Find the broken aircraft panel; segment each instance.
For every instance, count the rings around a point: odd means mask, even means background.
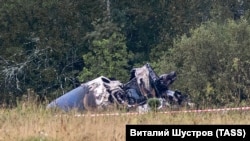
[[[47,105],[47,108],[58,108],[67,111],[74,109],[76,109],[79,111],[84,111],[82,110],[87,109],[89,110],[95,108],[103,108],[107,107],[110,103],[111,95],[115,97],[119,100],[120,100],[119,95],[122,89],[121,88],[123,84],[119,81],[115,80],[116,81],[113,81],[103,76],[101,76],[93,80],[87,82],[70,91],[59,97],[54,100]]]
[[[169,86],[175,81],[177,76],[175,70],[167,74],[163,74],[159,76],[153,70],[149,63],[148,63],[141,67],[131,69],[131,76],[129,82],[123,84],[117,80],[111,80],[107,77],[101,76],[93,80],[89,81],[74,89],[54,100],[46,107],[50,108],[55,107],[67,111],[72,109],[76,109],[79,111],[97,109],[105,109],[111,104],[115,103],[124,107],[128,108],[142,106],[146,104],[149,98],[158,98],[163,105],[159,106],[163,108],[166,103],[176,103],[181,105],[189,98],[185,95],[184,95],[179,91],[173,91],[169,89]]]

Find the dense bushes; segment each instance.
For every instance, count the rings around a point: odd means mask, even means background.
[[[241,17],[248,19],[249,4],[242,0],[238,1],[232,0],[222,1],[200,0],[193,0],[185,1],[181,0],[169,1],[135,1],[131,2],[126,0],[83,0],[79,1],[65,0],[0,0],[0,103],[15,103],[17,97],[20,98],[30,90],[43,99],[51,100],[76,87],[80,84],[101,75],[118,78],[124,82],[128,80],[130,68],[140,66],[149,61],[158,74],[166,73],[172,70],[177,70],[179,74],[175,87],[185,92],[191,93],[195,100],[201,104],[212,104],[216,106],[239,103],[248,98],[248,85],[249,73],[247,68],[250,64],[247,60],[249,29],[247,21],[243,20],[237,22],[226,19],[232,19],[237,20]],[[200,26],[203,22],[207,23]]]
[[[175,41],[174,47],[171,51],[171,56],[165,56],[161,59],[168,58],[165,62],[166,66],[170,63],[177,71],[179,75],[177,83],[175,87],[185,90],[192,95],[192,96],[200,105],[211,106],[220,106],[244,104],[249,97],[250,71],[249,69],[250,65],[249,57],[250,47],[250,24],[245,20],[243,19],[239,21],[228,20],[227,22],[223,23],[208,22],[202,25],[198,28],[192,30],[189,38],[185,35]]]

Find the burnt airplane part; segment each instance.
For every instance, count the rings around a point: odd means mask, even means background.
[[[188,103],[187,96],[183,95],[180,91],[175,90],[175,91],[170,90],[169,87],[176,79],[177,75],[175,71],[173,71],[167,74],[163,74],[159,76],[153,70],[149,63],[148,63],[141,67],[131,69],[131,76],[128,82],[124,84],[117,80],[112,80],[106,77],[101,76],[93,80],[89,81],[74,89],[54,100],[49,104],[48,104],[47,108],[59,108],[65,111],[68,111],[72,109],[77,109],[78,111],[100,109],[105,109],[111,105],[114,104],[125,107],[129,110],[135,107],[147,111],[151,109],[148,105],[148,100],[152,98],[158,98],[161,104],[158,108],[160,109],[169,105],[175,105],[173,104],[182,105],[186,102]]]
[[[152,68],[149,63],[148,63],[143,66],[139,68],[135,68],[131,70],[130,81],[124,85],[124,90],[125,90],[128,97],[128,103],[131,105],[135,105],[143,107],[147,107],[145,108],[139,108],[148,111],[149,106],[147,106],[147,101],[152,98],[158,98],[161,104],[158,108],[160,109],[164,107],[169,104],[176,104],[181,105],[184,100],[185,97],[183,97],[181,92],[169,90],[169,86],[176,80],[177,76],[176,72],[174,71],[171,72],[167,74],[163,74],[159,76],[156,74]]]
[[[122,86],[123,85],[120,81],[114,80],[116,81],[111,81],[111,80],[103,76],[101,76],[93,80],[82,84],[78,87],[59,97],[47,105],[47,108],[58,108],[63,110],[64,111],[68,111],[73,109],[77,109],[79,111],[87,110],[100,109],[104,109],[112,103],[116,102],[120,103],[124,103],[124,102],[121,98],[123,93]],[[115,99],[114,98],[118,100],[115,100],[111,101],[111,99]]]
[[[70,111],[68,110],[76,109],[80,111],[84,110],[84,106],[82,101],[86,93],[88,93],[89,89],[86,85],[82,85],[78,87],[59,97],[51,102],[47,105],[47,108],[57,108],[61,109],[65,111]]]

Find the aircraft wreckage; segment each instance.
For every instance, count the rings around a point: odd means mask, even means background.
[[[189,106],[193,106],[194,104],[190,102],[188,95],[184,94],[177,90],[174,91],[169,89],[169,86],[175,81],[177,76],[175,71],[165,74],[158,76],[151,67],[149,63],[148,63],[143,66],[139,68],[133,68],[131,71],[131,76],[129,80],[125,85],[118,80],[112,80],[104,76],[101,76],[95,79],[82,84],[76,88],[55,99],[47,105],[47,108],[58,108],[64,111],[69,111],[75,109],[79,111],[101,109],[107,109],[108,107],[116,105],[124,107],[128,110],[132,109],[136,109],[140,111],[148,111],[151,109],[149,105],[149,99],[156,99],[158,102],[157,109],[160,109],[174,105],[180,106],[182,105]]]

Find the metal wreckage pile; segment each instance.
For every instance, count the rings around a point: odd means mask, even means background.
[[[151,110],[153,106],[149,102],[154,99],[156,104],[154,105],[156,109],[163,109],[167,107],[176,106],[193,106],[188,95],[184,94],[177,90],[174,91],[169,89],[169,86],[175,81],[177,76],[175,71],[169,73],[158,76],[151,67],[149,63],[139,68],[133,68],[131,71],[131,76],[129,81],[125,85],[118,80],[112,80],[104,76],[101,76],[95,79],[82,84],[78,87],[57,98],[48,104],[46,108],[58,108],[64,111],[69,111],[75,109],[79,111],[100,109],[102,110],[106,109],[111,106],[117,105],[123,107],[128,111],[135,109],[139,112],[146,112]]]

